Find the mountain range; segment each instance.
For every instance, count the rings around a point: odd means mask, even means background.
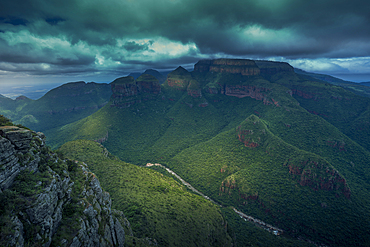
[[[99,179],[103,188],[111,194],[113,207],[121,211],[131,224],[133,235],[139,239],[149,237],[161,245],[210,246],[286,245],[368,246],[370,242],[370,100],[369,88],[324,75],[314,74],[295,69],[287,63],[238,59],[200,60],[190,72],[180,66],[168,74],[165,81],[152,71],[136,77],[130,76],[118,78],[109,84],[102,84],[78,82],[66,84],[52,90],[36,101],[21,97],[14,100],[0,97],[0,113],[17,123],[45,133],[48,144],[69,159],[84,162]],[[276,236],[240,219],[234,212],[233,208],[282,230],[284,234]],[[206,199],[187,191],[175,177],[159,166],[145,167],[149,163],[158,163],[170,169],[217,204],[213,204]]]

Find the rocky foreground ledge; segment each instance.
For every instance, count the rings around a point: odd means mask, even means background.
[[[45,144],[45,136],[41,133],[37,133],[28,129],[15,126],[0,126],[0,229],[0,246],[127,246],[127,239],[133,239],[132,231],[129,223],[121,211],[113,210],[110,195],[102,189],[96,176],[90,172],[85,163],[64,159],[62,155],[52,152]],[[141,240],[141,245],[155,245],[155,241]]]

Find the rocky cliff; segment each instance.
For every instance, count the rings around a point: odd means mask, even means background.
[[[182,91],[186,91],[189,84],[189,83],[192,79],[191,73],[187,71],[187,70],[180,66],[179,67],[170,73],[168,75],[165,84],[166,85],[172,88]]]
[[[285,62],[280,62],[257,60],[255,62],[258,67],[259,68],[262,75],[272,75],[281,72],[289,72],[294,73],[294,68],[289,64]]]
[[[45,136],[41,133],[37,133],[28,129],[16,126],[9,126],[8,120],[0,116],[0,226],[0,246],[124,246],[128,238],[131,242],[133,238],[129,223],[122,213],[111,208],[112,202],[108,193],[103,190],[96,176],[90,172],[86,164],[80,162],[68,160],[50,150],[45,144]],[[150,240],[141,242],[146,245]]]
[[[136,81],[139,93],[149,93],[158,94],[162,91],[161,90],[160,84],[157,78],[152,75],[148,74],[144,74],[137,78]]]
[[[218,59],[214,60],[202,60],[198,62],[198,63],[194,65],[194,72],[207,72],[226,73],[239,74],[249,76],[255,76],[260,74],[260,70],[256,64],[253,60],[241,59]]]
[[[111,83],[112,96],[111,99],[112,103],[111,106],[116,106],[122,108],[127,108],[135,104],[142,102],[142,100],[146,100],[154,96],[154,95],[158,95],[161,91],[160,83],[153,75],[144,74],[140,76],[135,80],[133,76],[122,77],[115,80]]]

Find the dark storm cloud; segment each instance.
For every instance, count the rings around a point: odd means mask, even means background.
[[[109,0],[105,1],[61,0],[3,0],[0,4],[0,61],[15,63],[45,63],[62,68],[64,66],[104,66],[104,69],[113,69],[121,66],[131,68],[140,64],[167,68],[170,62],[182,64],[201,58],[217,56],[273,57],[277,56],[290,59],[327,57],[328,58],[363,57],[370,56],[370,4],[363,0],[238,0],[162,0],[158,1],[146,0]],[[162,38],[183,46],[195,44],[196,49],[189,48],[187,53],[176,53],[176,45],[166,54],[161,47],[158,38]],[[23,32],[27,32],[29,40],[22,36]],[[167,42],[161,45],[170,49]]]
[[[137,43],[134,41],[127,41],[122,47],[128,51],[134,52],[143,51],[148,51],[149,49],[149,45],[154,43],[151,41],[142,45]]]

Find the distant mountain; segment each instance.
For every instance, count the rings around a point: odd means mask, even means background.
[[[362,83],[358,83],[347,81],[331,76],[323,74],[320,74],[307,72],[303,70],[295,68],[294,71],[298,74],[305,76],[309,76],[309,77],[323,81],[335,85],[340,86],[349,90],[359,95],[367,97],[370,97],[370,88],[366,87],[368,85],[366,85]]]
[[[143,73],[135,72],[133,73],[131,73],[127,76],[130,76],[134,78],[135,79],[136,79]]]
[[[370,87],[370,82],[364,82],[360,83],[361,85],[368,86]]]
[[[7,98],[1,98],[0,113],[12,119],[15,123],[27,126],[38,131],[44,131],[73,122],[90,115],[108,103],[111,94],[111,89],[109,84],[77,82],[70,82],[51,90],[38,100],[31,100],[24,96],[20,96],[14,100]]]
[[[127,76],[130,76],[134,78],[135,80],[139,77],[144,74],[148,74],[154,76],[160,83],[161,84],[166,80],[166,76],[156,70],[152,69],[148,69],[146,70],[142,73],[137,72],[133,73],[131,73]]]
[[[165,82],[159,88],[157,79],[150,76],[141,78],[123,77],[112,82],[112,96],[109,103],[93,114],[83,119],[49,131],[49,143],[57,147],[70,140],[87,139],[100,142],[113,154],[127,162],[142,166],[149,162],[166,165],[203,193],[224,206],[231,206],[281,229],[288,236],[330,246],[366,245],[370,241],[367,226],[370,221],[370,122],[370,98],[361,97],[357,87],[337,81],[329,83],[302,72],[298,73],[287,63],[245,60],[218,59],[198,61],[192,73],[181,67],[168,74]],[[245,246],[249,242],[244,238],[237,238],[238,245]],[[248,234],[247,230],[237,229],[239,236]],[[238,225],[236,218],[226,218],[233,225]]]

